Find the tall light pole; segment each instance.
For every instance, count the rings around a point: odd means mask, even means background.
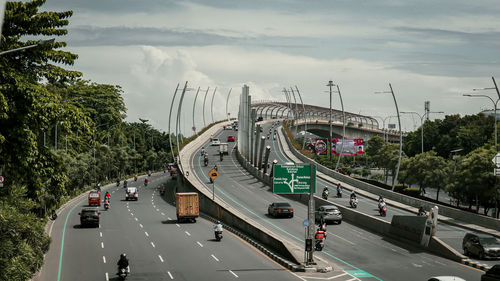
[[[94,182],[97,183],[96,165],[96,158],[95,154],[96,150],[96,134],[97,128],[101,127],[102,126],[108,125],[108,123],[104,123],[106,124],[101,124],[95,127],[93,131],[93,143],[94,145],[93,150],[94,168]]]
[[[194,119],[195,109],[196,102],[200,89],[200,87],[198,87],[198,90],[197,90],[193,104],[192,121],[192,127],[195,134],[197,135],[195,124],[195,117]]]
[[[177,152],[179,156],[179,134],[180,118],[183,100],[185,94],[188,89],[187,87],[188,81],[186,81],[185,86],[183,89],[180,99],[177,113],[176,128],[176,138]],[[180,160],[178,163],[180,164]]]
[[[229,99],[232,89],[232,87],[229,91],[228,96],[227,94],[226,105],[226,112],[227,120],[230,121],[228,109],[228,103]]]
[[[484,97],[489,99],[492,103],[494,107],[495,121],[494,127],[495,143],[495,151],[498,151],[497,132],[497,105],[499,100],[500,102],[500,98],[495,101],[490,97],[486,95],[477,95],[467,94],[463,94],[463,96],[472,97]]]
[[[27,49],[32,48],[39,46],[42,46],[47,44],[52,43],[55,41],[55,38],[50,38],[52,39],[42,40],[41,40],[35,44],[30,45],[18,48],[13,49],[0,52],[0,55],[4,55],[5,54],[10,53]]]
[[[216,86],[215,88],[212,96],[211,103],[211,111],[212,123],[216,122],[214,121],[213,110],[213,103],[217,88]]]
[[[291,91],[294,99],[295,107],[295,113],[296,111],[295,118],[295,134],[297,137],[298,133],[298,120],[299,116],[297,106],[297,102],[294,91],[293,92],[293,88],[291,88]]]
[[[421,122],[421,153],[425,152],[424,151],[424,132],[423,134],[424,128],[424,118],[429,117],[427,116],[431,113],[441,114],[445,112],[441,111],[427,111],[422,115],[414,111],[402,111],[399,113],[404,114],[415,114],[420,118]]]
[[[202,111],[203,119],[204,127],[206,127],[205,114],[204,115],[205,109],[205,103],[210,87],[208,87],[205,94],[203,104],[203,113]]]
[[[307,132],[307,118],[304,104],[299,90],[297,86],[295,86],[296,90],[298,94],[302,105],[304,118],[304,127],[305,125],[304,131]],[[304,134],[304,137],[302,149],[306,148],[305,147],[306,138],[306,134]]]
[[[335,170],[338,171],[338,167],[340,163],[340,160],[343,154],[345,142],[345,113],[343,103],[343,101],[340,90],[338,85],[336,85],[337,89],[337,92],[339,95],[340,100],[342,109],[343,119],[342,121],[343,125],[342,143],[342,147],[336,164]]]
[[[174,159],[174,154],[171,137],[172,137],[171,130],[171,120],[172,110],[176,95],[179,88],[179,83],[178,83],[172,100],[169,115],[169,123],[168,128],[169,138],[169,142],[172,156]],[[185,89],[187,86],[187,80],[186,83],[184,87]],[[134,143],[135,141],[135,134],[134,136]],[[135,148],[135,142],[134,144],[134,150]]]
[[[147,141],[145,137],[145,129],[144,127],[143,134],[143,138],[145,142],[145,147],[147,151]],[[146,119],[139,118],[140,121],[144,124],[148,122],[150,120]]]
[[[393,178],[392,189],[390,190],[394,191],[396,180],[397,182],[401,162],[402,150],[402,132],[401,127],[400,116],[398,107],[394,92],[392,88],[392,86],[390,82],[389,85],[390,91],[387,91],[375,92],[376,94],[381,93],[391,93],[395,104],[398,120],[400,138],[399,147],[399,155],[398,160],[395,177]]]
[[[326,86],[329,86],[329,137],[328,144],[329,149],[328,154],[329,154],[330,162],[332,159],[332,87],[335,86],[332,81],[331,79]]]

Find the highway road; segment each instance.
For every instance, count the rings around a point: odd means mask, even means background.
[[[225,230],[222,242],[215,242],[212,222],[199,218],[196,223],[177,224],[175,207],[171,204],[173,200],[173,184],[166,174],[161,173],[151,177],[150,184],[146,187],[142,186],[144,176],[136,182],[129,182],[129,186],[139,186],[139,201],[124,201],[124,188],[114,185],[109,188],[111,195],[111,208],[106,212],[101,206],[100,226],[96,228],[81,228],[78,213],[82,207],[86,206],[86,197],[65,208],[59,216],[51,230],[52,240],[50,249],[46,256],[46,261],[41,273],[35,280],[51,281],[72,280],[116,280],[116,263],[121,253],[125,252],[130,260],[131,274],[127,280],[284,280],[302,280],[298,276],[282,267],[236,236]],[[157,189],[164,182],[168,193],[161,198]]]
[[[315,253],[316,257],[337,265],[336,271],[343,271],[357,280],[405,280],[409,281],[426,280],[431,276],[452,275],[459,276],[467,280],[479,280],[482,271],[423,252],[419,249],[390,240],[362,229],[345,221],[340,225],[328,225],[328,236],[325,248],[322,253]],[[291,201],[295,211],[295,216],[290,219],[278,219],[267,216],[267,206],[272,202],[289,201],[272,193],[269,188],[241,168],[237,162],[233,143],[229,144],[230,154],[220,161],[217,152],[217,146],[208,146],[208,139],[205,145],[209,154],[210,162],[207,168],[203,166],[200,154],[193,154],[190,160],[191,170],[195,171],[196,176],[204,183],[206,188],[211,191],[212,187],[207,176],[208,171],[217,163],[220,174],[215,183],[215,189],[216,195],[234,208],[247,215],[271,231],[275,232],[288,242],[299,245],[303,248],[304,238],[304,230],[302,223],[307,215],[307,206]],[[215,135],[225,142],[228,135],[236,136],[237,132],[229,130],[224,130]],[[264,132],[270,129],[265,127]]]
[[[466,233],[472,231],[452,225],[441,223],[439,223],[437,229],[436,236],[459,252],[463,254],[462,245],[462,240]],[[358,194],[359,204],[357,210],[369,215],[383,219],[390,222],[392,219],[393,215],[416,215],[417,210],[415,207],[415,212],[411,212],[394,207],[388,206],[388,212],[386,217],[381,217],[378,213],[378,202],[370,198],[364,197]],[[349,206],[349,191],[344,190],[342,198],[336,198],[336,185],[317,176],[317,186],[316,195],[321,197],[322,191],[325,186],[329,188],[330,195],[328,200],[336,203],[340,205]],[[279,138],[274,139],[271,136],[268,141],[266,138],[266,145],[270,145],[272,154],[270,157],[271,161],[275,159],[280,163],[293,162],[285,154],[282,149]],[[475,257],[468,257],[472,260],[492,266],[500,262],[497,260],[479,260]],[[273,131],[279,126],[266,125],[264,131],[267,135],[270,129]]]

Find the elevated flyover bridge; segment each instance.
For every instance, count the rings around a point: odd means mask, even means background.
[[[330,127],[329,123],[330,117],[330,109],[323,107],[312,105],[304,104],[304,108],[301,104],[264,100],[252,102],[252,109],[256,109],[256,117],[264,119],[271,119],[284,118],[293,120],[297,128],[297,131],[306,131],[312,133],[321,137],[328,138]],[[385,138],[390,142],[399,143],[399,130],[388,130],[384,128],[380,128],[379,123],[374,117],[347,112],[345,112],[345,138],[361,138],[368,140],[375,136],[379,136]],[[341,110],[331,109],[332,127],[332,136],[335,138],[342,138],[343,130],[343,116]]]

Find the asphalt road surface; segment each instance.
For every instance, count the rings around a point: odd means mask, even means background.
[[[453,248],[459,252],[463,253],[462,246],[462,240],[466,233],[471,232],[470,230],[442,223],[438,223],[436,236]],[[357,210],[364,213],[391,222],[393,215],[416,215],[417,210],[415,207],[415,212],[411,212],[393,207],[388,206],[388,212],[386,217],[381,217],[378,213],[378,202],[370,198],[364,197],[358,194],[358,198],[359,202]],[[292,162],[284,153],[279,142],[279,138],[273,138],[274,133],[272,133],[279,126],[266,125],[265,128],[264,133],[269,133],[269,129],[272,130],[270,139],[266,139],[266,145],[271,146],[271,161],[275,159],[280,163]],[[349,206],[349,191],[344,190],[342,198],[336,198],[336,185],[317,177],[316,195],[321,196],[323,188],[327,186],[330,192],[330,195],[328,200],[345,206]],[[469,259],[491,266],[500,263],[498,260],[480,260],[473,256]]]
[[[419,249],[390,240],[373,233],[364,230],[346,222],[339,225],[329,225],[326,245],[323,253],[316,253],[314,257],[337,264],[336,270],[342,270],[354,280],[404,280],[409,281],[426,280],[432,276],[452,275],[459,276],[467,280],[479,280],[482,271],[423,252]],[[307,206],[294,202],[290,202],[294,208],[296,215],[292,218],[272,218],[267,215],[267,208],[270,203],[288,200],[272,193],[269,188],[241,168],[237,162],[233,142],[229,147],[230,154],[220,161],[216,146],[208,146],[208,139],[204,146],[209,154],[209,165],[204,167],[200,153],[193,154],[190,163],[192,169],[208,190],[213,191],[207,175],[208,171],[216,164],[220,174],[215,183],[215,191],[216,195],[234,208],[244,213],[271,231],[275,232],[289,242],[303,246],[304,240],[304,230],[302,223],[307,216]],[[215,136],[225,141],[228,135],[236,136],[237,132],[230,130],[221,131]],[[376,215],[375,208],[367,203],[362,199],[359,205],[366,205],[368,211]],[[263,131],[269,130],[269,124]],[[273,154],[276,150],[271,145]]]
[[[129,182],[129,186],[139,186],[139,201],[125,201],[124,189],[115,185],[109,188],[111,195],[111,208],[107,211],[100,207],[100,226],[95,228],[80,226],[78,213],[82,207],[87,206],[86,197],[63,210],[52,229],[52,242],[43,270],[36,280],[50,281],[73,280],[117,280],[116,272],[117,268],[116,264],[121,253],[126,253],[130,261],[131,274],[127,280],[284,280],[300,280],[298,276],[282,267],[236,236],[225,230],[222,242],[214,241],[213,223],[200,218],[194,223],[177,224],[175,207],[171,204],[172,200],[173,184],[165,180],[169,177],[162,173],[150,177],[150,185],[143,187],[143,176],[136,182]],[[164,182],[167,188],[167,194],[161,197],[157,189]]]

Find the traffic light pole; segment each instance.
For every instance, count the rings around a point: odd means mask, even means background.
[[[310,195],[308,209],[308,216],[309,224],[307,234],[307,239],[312,242],[310,242],[311,244],[310,251],[306,251],[306,265],[314,265],[315,263],[313,258],[314,248],[314,235],[315,231],[314,210],[314,198],[315,176],[315,172],[314,165],[310,164]]]

